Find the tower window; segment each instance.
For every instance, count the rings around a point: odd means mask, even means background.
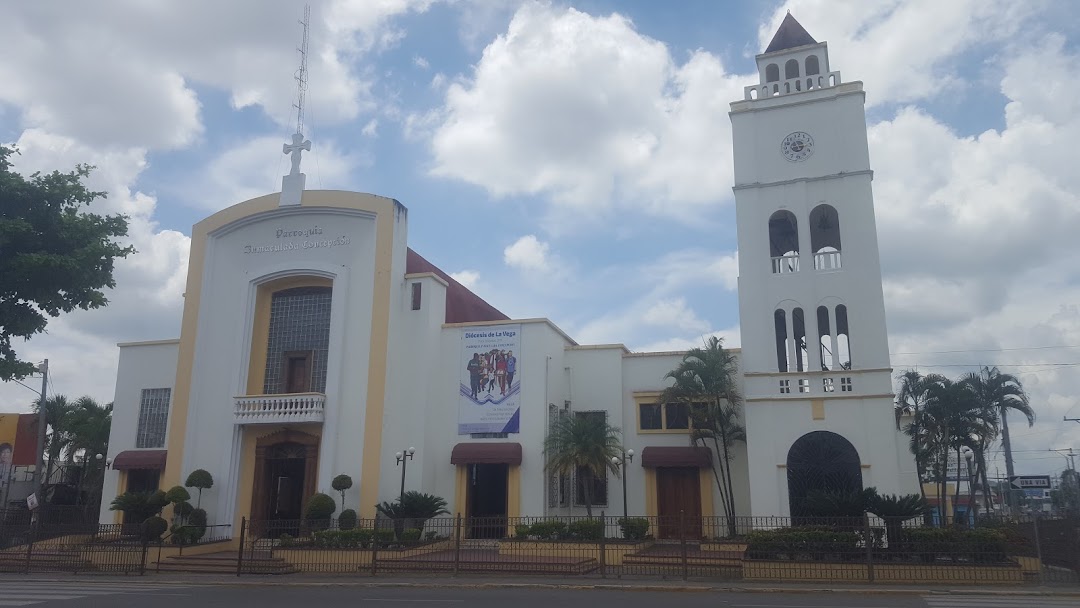
[[[419,282],[413,282],[411,285],[411,309],[415,311],[421,309],[422,284]]]
[[[788,366],[787,333],[786,312],[781,309],[774,312],[775,339],[776,343],[777,360],[778,372],[788,372]]]
[[[836,356],[841,369],[851,370],[851,357],[849,327],[848,321],[847,306],[842,305],[837,305],[835,313],[836,317],[837,347],[837,351]]]
[[[839,270],[841,266],[841,239],[838,212],[833,206],[826,204],[820,204],[811,211],[809,218],[811,242],[811,247],[814,253],[814,262],[815,270]]]
[[[815,55],[811,55],[807,57],[805,64],[805,72],[808,76],[820,74],[819,58]]]
[[[773,63],[767,65],[765,72],[766,78],[766,82],[774,82],[779,81],[779,68],[777,64]]]
[[[792,212],[785,210],[779,210],[772,214],[769,220],[769,226],[770,253],[772,260],[772,273],[777,274],[797,273],[799,264],[799,242],[797,220]]]
[[[785,64],[785,79],[791,79],[800,77],[799,62],[795,59],[789,59]]]
[[[793,339],[793,347],[795,355],[796,370],[802,372],[808,370],[808,362],[806,336],[804,313],[802,308],[795,308],[792,312],[792,324],[794,332]]]
[[[817,309],[817,321],[819,337],[820,357],[822,371],[829,371],[835,368],[835,363],[834,350],[832,342],[832,334],[830,330],[830,322],[827,306],[819,306]]]

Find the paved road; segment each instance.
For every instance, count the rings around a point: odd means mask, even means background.
[[[526,608],[598,608],[608,606],[623,608],[656,608],[676,604],[681,608],[1055,608],[1078,608],[1080,599],[1027,596],[1012,597],[1006,596],[936,595],[932,596],[793,593],[660,592],[593,590],[426,588],[371,588],[339,585],[193,586],[169,584],[150,584],[140,580],[99,582],[83,579],[67,582],[23,581],[0,577],[0,606],[39,606],[43,608],[144,608],[149,605],[158,608],[209,608],[247,606],[262,608],[332,607],[343,606],[366,608]]]

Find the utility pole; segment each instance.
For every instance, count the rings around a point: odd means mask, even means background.
[[[44,459],[46,428],[47,423],[46,410],[48,371],[48,359],[45,359],[38,370],[42,373],[42,386],[40,394],[39,407],[37,443],[37,459],[35,471],[35,476],[34,491],[39,501],[43,498],[40,494],[42,486],[44,482]]]

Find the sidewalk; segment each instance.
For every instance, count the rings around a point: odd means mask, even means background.
[[[0,587],[5,580],[36,581],[78,581],[120,584],[124,582],[151,581],[156,583],[195,586],[333,586],[367,588],[392,587],[481,589],[486,588],[513,588],[690,592],[838,594],[869,595],[983,595],[987,594],[1010,597],[1077,597],[1080,604],[1080,586],[1037,586],[1015,587],[983,586],[884,586],[864,584],[804,584],[756,583],[729,581],[645,579],[638,577],[632,579],[529,576],[525,577],[474,576],[466,575],[453,576],[435,575],[422,576],[310,575],[260,576],[256,575],[234,576],[189,574],[181,573],[172,574],[120,575],[42,573],[29,575],[15,574],[0,574]]]

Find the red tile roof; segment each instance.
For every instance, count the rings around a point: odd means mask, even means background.
[[[492,306],[410,248],[407,253],[406,274],[421,273],[434,273],[448,283],[446,299],[446,310],[445,323],[454,323],[500,321],[509,320],[509,317]]]

